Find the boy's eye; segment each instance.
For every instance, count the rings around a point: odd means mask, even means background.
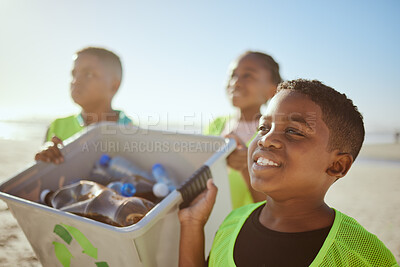
[[[252,74],[250,73],[245,73],[245,75],[244,73],[242,77],[245,79],[251,78],[252,76]]]
[[[268,127],[264,125],[260,125],[258,128],[258,131],[261,132],[268,132],[270,130],[269,127]]]
[[[86,77],[88,78],[92,78],[94,76],[92,72],[88,72],[87,74],[86,72]]]
[[[300,131],[296,129],[290,128],[289,128],[285,130],[286,134],[288,134],[298,136],[304,136],[304,134]]]

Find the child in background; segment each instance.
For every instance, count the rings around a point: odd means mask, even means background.
[[[238,109],[238,113],[234,116],[220,117],[213,121],[203,133],[207,135],[219,135],[234,138],[238,144],[236,150],[228,157],[229,177],[232,206],[234,209],[250,203],[261,201],[265,199],[264,195],[252,189],[250,185],[247,164],[247,147],[251,140],[254,138],[260,116],[260,109],[275,93],[277,86],[281,81],[279,70],[279,66],[271,56],[260,52],[248,51],[241,55],[231,66],[229,80],[227,86],[227,94],[232,103],[232,105]]]
[[[58,119],[52,122],[48,129],[46,136],[47,148],[35,155],[35,160],[39,160],[47,162],[52,162],[56,164],[63,162],[63,157],[59,149],[63,141],[91,124],[103,121],[109,121],[116,122],[120,124],[132,124],[131,120],[121,111],[112,109],[112,100],[119,88],[122,78],[122,65],[119,57],[111,51],[101,48],[93,47],[89,47],[77,52],[74,62],[74,66],[72,71],[71,92],[71,96],[75,103],[81,106],[82,110],[80,114]]]
[[[377,237],[366,230],[354,219],[327,205],[324,200],[325,195],[331,185],[346,175],[360,151],[364,138],[363,118],[350,99],[318,81],[299,80],[281,83],[276,94],[269,103],[266,113],[260,120],[258,133],[249,146],[248,163],[252,188],[266,195],[266,201],[247,205],[231,212],[221,225],[216,235],[209,255],[208,266],[398,266],[393,255]],[[195,199],[189,208],[180,210],[179,215],[181,225],[180,266],[204,266],[204,226],[215,202],[217,188],[208,180],[207,190]]]

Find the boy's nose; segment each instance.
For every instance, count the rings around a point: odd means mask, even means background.
[[[72,79],[71,82],[71,86],[74,86],[82,84],[83,82],[81,78],[76,77]]]
[[[268,133],[264,135],[257,141],[257,145],[264,148],[273,148],[278,149],[282,148],[283,145],[280,139],[280,133],[273,129],[271,129]]]
[[[231,78],[229,82],[228,86],[232,88],[235,88],[239,86],[241,82],[239,78],[240,77],[235,76]]]
[[[76,84],[78,80],[77,77],[78,76],[73,76],[71,81],[71,85]]]

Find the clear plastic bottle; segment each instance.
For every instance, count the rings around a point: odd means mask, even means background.
[[[118,194],[123,196],[128,197],[134,196],[136,192],[136,188],[133,184],[129,183],[125,183],[117,181],[116,182],[112,182],[107,185],[108,188],[112,189],[118,193]]]
[[[153,165],[152,170],[153,177],[154,177],[157,183],[153,186],[153,193],[158,197],[165,197],[169,192],[174,191],[175,187],[162,164],[158,163],[157,163]]]
[[[119,179],[127,177],[137,177],[138,180],[144,178],[148,180],[152,180],[152,177],[145,171],[134,165],[135,164],[124,158],[119,156],[110,157],[109,155],[104,154],[100,157],[99,164],[104,167],[109,174],[115,179]]]
[[[46,189],[41,192],[40,198],[41,202],[57,209],[61,209],[66,206],[77,205],[77,202],[81,204],[95,197],[98,193],[106,187],[92,181],[82,180],[72,184],[65,186],[54,192]]]
[[[114,180],[113,178],[107,170],[108,169],[100,164],[100,160],[94,164],[94,165],[89,175],[89,179],[92,181],[105,185],[109,184],[110,182]]]
[[[112,189],[120,195],[127,197],[134,196],[141,197],[156,203],[160,202],[163,196],[155,195],[153,191],[154,182],[146,180],[138,180],[134,177],[126,177],[119,181],[113,182],[107,185],[107,187]]]
[[[83,180],[79,182],[62,188],[54,192],[45,189],[41,194],[41,202],[58,209],[96,220],[105,223],[120,227],[130,225],[139,221],[155,205],[151,201],[137,197],[124,197],[119,195],[113,190],[94,182]]]

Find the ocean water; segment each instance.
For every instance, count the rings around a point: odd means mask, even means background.
[[[32,121],[0,121],[0,139],[14,141],[12,140],[19,141],[31,141],[44,140],[46,132],[50,122],[46,122],[42,121],[38,122]]]
[[[51,121],[0,121],[0,139],[6,140],[27,141],[33,141],[44,140],[46,131]],[[395,131],[391,132],[367,132],[365,139],[364,144],[392,144],[396,142]],[[160,125],[159,130],[177,130],[181,132],[185,132],[179,124],[175,124],[170,126]],[[201,133],[200,124],[191,128],[188,132],[197,133],[195,134]]]

